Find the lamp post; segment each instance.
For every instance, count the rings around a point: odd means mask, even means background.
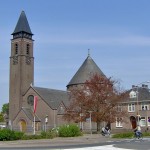
[[[53,118],[54,122],[54,128],[56,128],[56,115],[55,117],[56,113],[56,111],[55,113],[56,109],[54,109],[54,117],[53,115],[54,119]]]
[[[82,131],[83,130],[83,126],[82,117],[84,116],[83,113],[80,113],[80,130]]]
[[[45,120],[45,133],[47,129],[48,118],[48,115],[46,115]]]
[[[139,107],[139,86],[142,84],[146,83],[150,83],[150,81],[147,81],[140,83],[135,86],[136,91],[135,92],[132,87],[132,91],[130,93],[130,98],[136,98],[137,108],[137,125],[140,126],[140,120]]]
[[[90,130],[92,136],[92,116],[91,115],[93,111],[88,111],[90,114]]]

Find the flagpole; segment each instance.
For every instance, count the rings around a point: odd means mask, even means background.
[[[34,136],[35,134],[35,113],[34,115]]]
[[[35,134],[35,115],[37,103],[37,96],[34,96],[34,112],[33,110],[34,114],[34,126],[33,124],[34,132],[34,136]]]

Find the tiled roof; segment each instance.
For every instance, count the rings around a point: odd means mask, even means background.
[[[22,107],[22,109],[27,116],[30,120],[34,121],[34,119],[33,112],[30,108]],[[40,120],[35,114],[35,120],[36,122],[40,122]]]
[[[79,69],[70,81],[67,86],[67,87],[71,85],[81,84],[85,83],[86,80],[89,80],[92,75],[97,73],[97,74],[105,76],[104,74],[96,64],[90,56],[88,56]]]
[[[14,31],[12,34],[12,35],[16,33],[23,32],[24,32],[28,33],[32,35],[32,34],[28,21],[24,11],[21,12],[21,13],[18,21]]]
[[[67,91],[63,91],[54,89],[43,88],[39,87],[33,87],[34,90],[35,88],[35,90],[42,98],[52,109],[57,109],[62,101],[65,105],[66,106],[67,106],[69,102],[69,98],[68,93]]]
[[[150,101],[150,89],[148,88],[138,87],[138,100],[139,102]],[[128,101],[131,102],[132,101],[133,102],[137,102],[137,97],[133,98],[129,98]],[[129,94],[132,90],[136,92],[137,92],[137,88],[135,88],[130,90],[129,89]]]

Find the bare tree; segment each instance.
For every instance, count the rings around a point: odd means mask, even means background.
[[[72,120],[76,122],[83,121],[88,117],[89,117],[89,113],[87,112],[91,111],[92,113],[92,121],[96,122],[97,124],[97,131],[100,131],[100,123],[103,122],[107,122],[111,123],[115,121],[116,121],[116,117],[121,117],[126,115],[126,111],[124,110],[120,110],[118,109],[122,104],[127,95],[127,92],[122,90],[121,89],[118,81],[116,81],[111,78],[107,78],[104,76],[102,76],[95,74],[79,88],[73,88],[70,92],[70,104],[67,109],[65,117],[65,119],[70,120],[68,121]]]

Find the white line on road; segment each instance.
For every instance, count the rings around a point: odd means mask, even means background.
[[[113,145],[106,145],[104,146],[91,147],[79,148],[65,149],[60,149],[63,150],[132,150],[130,149],[126,149],[113,147]]]

